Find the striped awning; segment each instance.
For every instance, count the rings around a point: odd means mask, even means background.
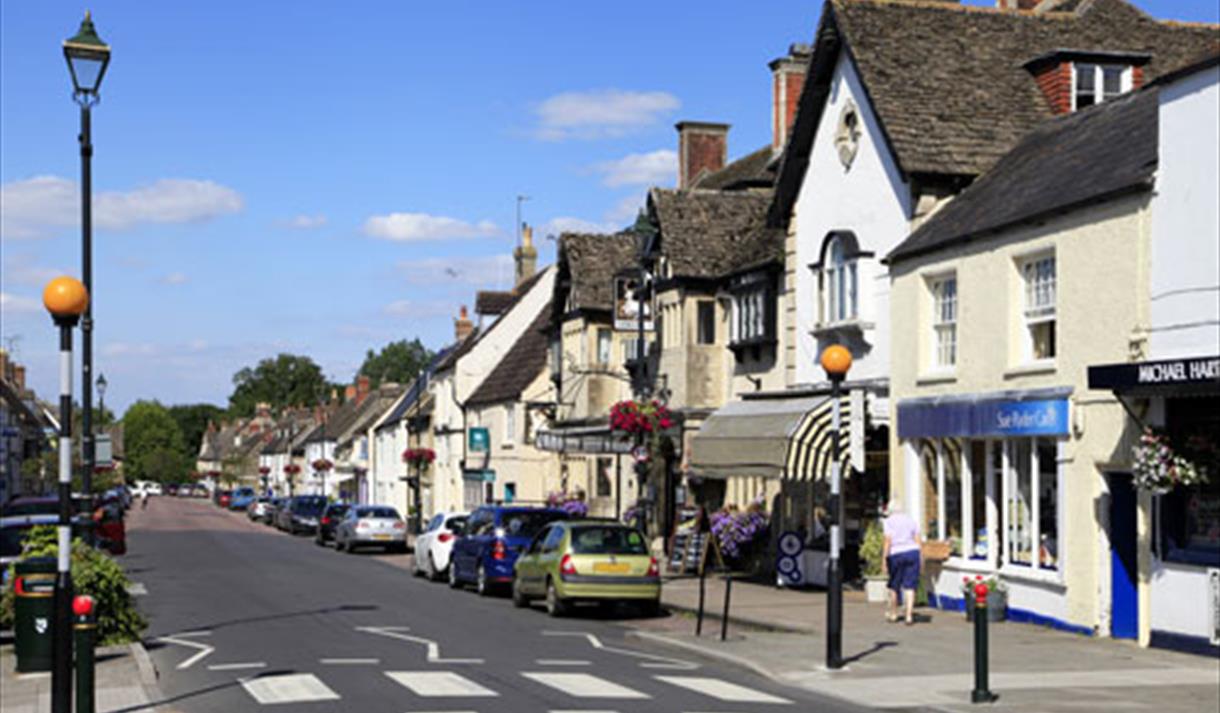
[[[703,477],[722,478],[746,476],[778,479],[784,477],[786,457],[794,430],[806,415],[828,401],[824,396],[794,398],[737,400],[724,405],[709,417],[691,440],[690,473]]]
[[[829,480],[831,476],[833,420],[833,401],[829,397],[815,408],[806,413],[793,431],[788,443],[785,468],[783,476],[785,480],[806,481]],[[840,396],[840,448],[841,476],[846,477],[851,474],[850,437],[852,417],[852,401],[850,394],[845,392]],[[856,414],[859,419],[864,414]]]

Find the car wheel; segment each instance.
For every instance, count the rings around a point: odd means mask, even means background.
[[[546,607],[548,615],[555,618],[563,617],[567,614],[568,606],[566,602],[559,597],[557,590],[554,584],[553,580],[548,579],[547,583],[546,598]]]
[[[315,537],[315,544],[320,547],[325,546],[325,542],[320,534]]]
[[[455,562],[451,561],[448,571],[448,581],[450,588],[455,589],[461,588],[461,583],[458,578]]]
[[[527,608],[529,605],[529,598],[522,592],[520,578],[514,575],[512,586],[512,601],[514,606],[518,608]]]
[[[335,550],[338,552],[343,552],[346,546],[336,535],[335,542]]]
[[[481,596],[486,597],[491,595],[491,586],[487,579],[484,566],[480,563],[477,568],[476,573],[476,592]]]

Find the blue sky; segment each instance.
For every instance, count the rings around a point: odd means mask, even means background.
[[[811,41],[821,2],[407,3],[259,3],[219,1],[159,3],[102,0],[87,5],[114,55],[93,115],[95,219],[95,368],[108,376],[108,403],[122,409],[138,398],[225,403],[235,370],[281,351],[309,354],[337,381],[350,380],[368,348],[415,335],[434,348],[448,342],[458,305],[472,304],[474,290],[509,287],[517,194],[529,195],[522,214],[537,229],[544,265],[555,251],[544,235],[571,228],[608,229],[631,222],[648,185],[673,185],[677,119],[731,122],[730,157],[742,155],[769,142],[769,62],[794,41]],[[40,304],[41,285],[58,273],[79,275],[78,120],[60,44],[76,30],[86,6],[76,2],[0,0],[0,333],[44,398],[57,392],[54,331]],[[1135,3],[1157,17],[1217,22],[1216,2],[1144,1]]]

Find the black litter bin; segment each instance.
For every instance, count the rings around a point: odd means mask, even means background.
[[[30,558],[16,563],[14,579],[15,597],[15,636],[16,672],[27,672],[50,671],[52,667],[52,637],[54,593],[57,570],[57,560],[51,557]]]

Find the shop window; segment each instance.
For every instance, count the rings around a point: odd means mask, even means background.
[[[595,493],[597,497],[607,497],[612,495],[611,472],[613,465],[613,460],[610,458],[598,457],[596,467],[596,486]]]
[[[599,328],[597,331],[597,362],[599,366],[608,366],[611,360],[612,342],[612,330],[605,328]]]
[[[709,300],[697,302],[697,326],[696,343],[702,345],[710,345],[715,344],[715,315],[714,302]]]
[[[1054,254],[1026,260],[1021,267],[1025,295],[1023,316],[1025,324],[1026,339],[1025,356],[1027,361],[1037,361],[1054,359],[1056,355],[1056,294],[1057,290],[1056,263]]]
[[[1036,555],[1039,568],[1054,570],[1058,568],[1059,547],[1057,518],[1058,502],[1058,467],[1055,442],[1043,439],[1021,439],[1007,442],[1009,454],[1007,514],[1009,548],[1007,561],[1012,564],[1033,567]]]
[[[937,471],[937,451],[932,441],[923,442],[920,458],[923,488],[923,496],[922,501],[923,511],[919,520],[922,535],[927,539],[939,539],[940,525],[938,514],[940,507]]]
[[[968,504],[966,510],[969,516],[969,523],[963,526],[963,530],[972,534],[968,555],[972,559],[988,559],[989,534],[987,524],[987,484],[988,474],[986,456],[987,442],[975,440],[966,444],[970,465],[970,483]]]
[[[932,327],[933,331],[932,340],[933,348],[932,363],[936,369],[953,369],[956,363],[957,337],[956,333],[957,301],[957,288],[955,276],[946,276],[934,279],[930,283],[930,290],[932,298]]]
[[[939,490],[943,493],[944,503],[944,532],[940,534],[940,539],[947,539],[950,543],[950,551],[953,556],[962,556],[963,496],[963,485],[961,475],[961,441],[946,440],[940,453],[941,484]]]

